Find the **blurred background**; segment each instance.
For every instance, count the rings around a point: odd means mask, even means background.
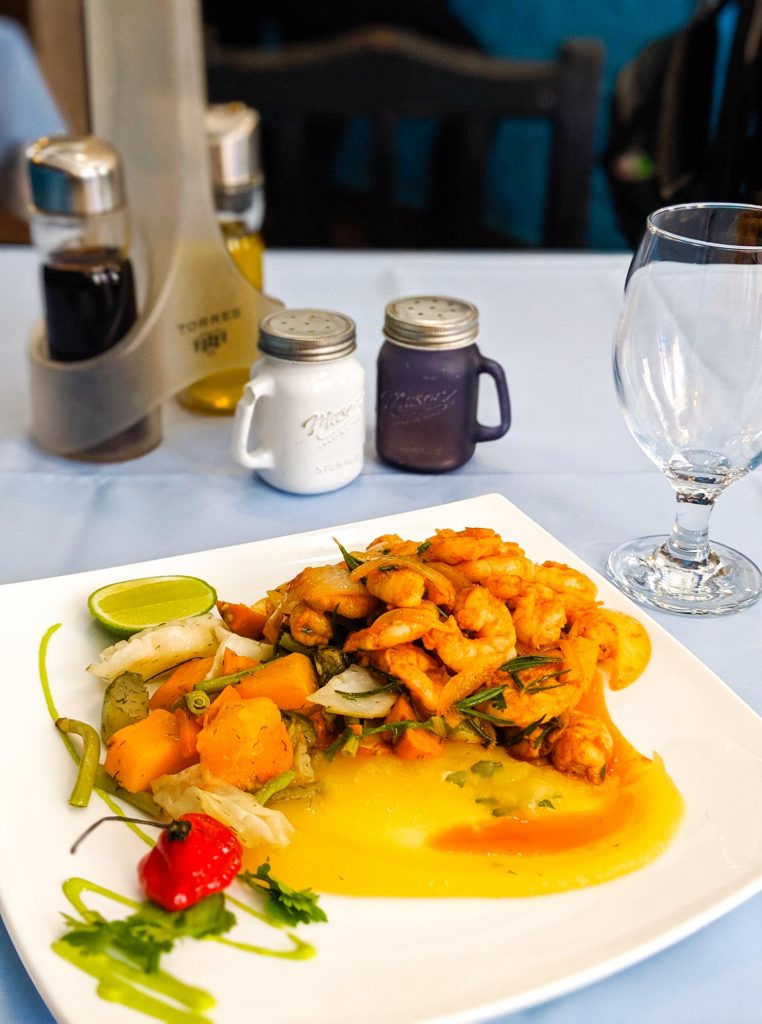
[[[623,250],[635,245],[647,211],[673,202],[706,199],[757,201],[761,188],[760,51],[762,0],[405,0],[322,0],[205,0],[202,5],[210,101],[241,100],[260,110],[267,203],[264,236],[269,247],[532,248]],[[27,241],[22,147],[42,134],[88,130],[81,0],[0,0],[0,242]]]

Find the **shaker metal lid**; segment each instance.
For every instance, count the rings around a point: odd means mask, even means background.
[[[125,194],[121,163],[118,153],[105,141],[93,135],[80,136],[60,135],[43,137],[27,148],[26,154],[33,204],[41,213],[75,215],[97,214],[113,211],[125,204]]]
[[[389,341],[406,347],[448,349],[463,347],[474,342],[478,335],[478,310],[473,304],[455,298],[436,296],[414,296],[394,300],[387,305],[385,311],[384,334]]]
[[[335,359],[350,353],[356,348],[356,329],[354,321],[344,314],[326,310],[304,308],[279,310],[264,317],[259,324],[259,347],[262,352],[283,359],[298,361],[318,361]]]
[[[264,181],[260,152],[260,118],[258,112],[240,101],[208,106],[205,116],[205,127],[210,159],[213,185],[219,188],[252,188],[262,185]]]

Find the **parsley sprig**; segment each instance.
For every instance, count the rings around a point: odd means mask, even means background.
[[[270,862],[265,862],[258,867],[256,872],[245,871],[238,875],[238,879],[246,884],[253,890],[266,895],[265,913],[274,923],[291,927],[301,924],[315,923],[327,921],[327,916],[318,903],[318,897],[311,888],[297,890],[271,875]]]
[[[151,902],[142,903],[139,910],[125,919],[107,920],[95,911],[88,912],[86,922],[64,914],[68,930],[62,937],[62,941],[86,954],[103,954],[109,957],[125,959],[140,971],[151,973],[158,971],[161,956],[170,951],[178,940],[185,937],[198,938],[224,934],[236,924],[234,915],[226,909],[222,893],[215,893],[186,910],[175,912],[166,911]]]

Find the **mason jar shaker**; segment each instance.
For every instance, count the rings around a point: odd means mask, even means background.
[[[238,405],[233,432],[233,456],[243,465],[253,469],[267,483],[287,492],[306,494],[326,492],[345,486],[362,471],[364,436],[364,370],[355,355],[356,335],[354,320],[340,313],[317,309],[285,309],[266,315],[260,323],[259,340],[260,355],[253,365],[251,378]]]
[[[498,363],[481,355],[476,343],[478,332],[478,311],[474,305],[459,299],[436,296],[416,296],[393,300],[385,309],[384,342],[377,360],[377,410],[376,441],[379,458],[395,467],[421,472],[441,472],[457,468],[471,459],[477,443],[501,438],[509,430],[511,419],[509,396],[504,372]],[[479,378],[485,373],[495,380],[501,421],[495,426],[484,426],[477,421]]]

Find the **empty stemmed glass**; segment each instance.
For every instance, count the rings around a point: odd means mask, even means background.
[[[754,563],[734,549],[708,541],[708,524],[715,500],[729,484],[745,475],[762,461],[762,208],[748,205],[707,203],[668,207],[649,215],[645,235],[630,267],[625,290],[625,301],[615,340],[614,371],[616,387],[627,425],[640,447],[667,476],[677,495],[677,516],[670,535],[643,537],[618,547],[608,558],[607,573],[614,583],[639,603],[675,612],[694,614],[728,614],[755,602],[762,588],[762,575]]]

